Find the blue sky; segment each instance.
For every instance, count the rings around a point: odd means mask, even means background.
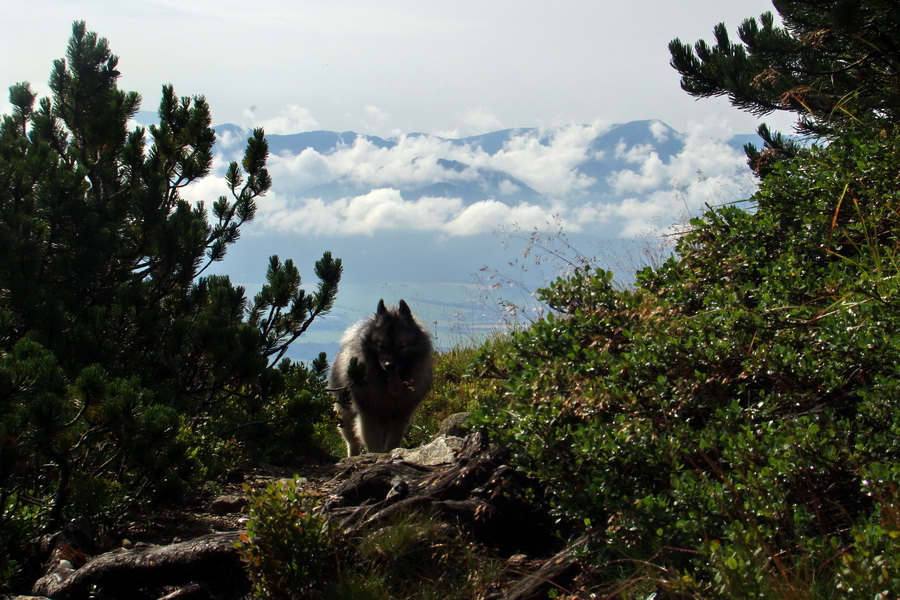
[[[603,0],[457,0],[449,3],[418,0],[259,0],[255,2],[228,0],[5,0],[0,7],[4,33],[0,38],[0,78],[5,86],[27,80],[43,92],[52,61],[63,56],[73,20],[85,20],[89,28],[107,38],[121,61],[121,87],[142,93],[145,109],[155,110],[161,84],[172,83],[180,95],[204,94],[211,104],[215,123],[265,124],[271,134],[315,129],[352,130],[383,136],[411,132],[466,135],[506,128],[658,118],[683,132],[691,122],[722,118],[738,130],[753,131],[756,120],[731,108],[725,100],[696,101],[680,91],[677,73],[668,66],[667,43],[676,36],[686,41],[711,38],[712,26],[724,20],[731,28],[772,8],[768,0],[638,0],[630,2]]]

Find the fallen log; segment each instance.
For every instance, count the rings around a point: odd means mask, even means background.
[[[145,546],[129,550],[121,549],[96,556],[75,570],[65,565],[56,565],[43,577],[36,582],[32,590],[33,594],[50,597],[56,600],[86,600],[101,592],[103,597],[118,598],[134,597],[135,590],[203,583],[210,588],[231,594],[248,587],[248,581],[235,546],[241,531],[210,534],[184,542],[162,546]]]

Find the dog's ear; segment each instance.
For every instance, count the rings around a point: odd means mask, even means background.
[[[377,315],[383,315],[387,313],[387,310],[385,306],[384,301],[383,299],[380,299],[377,308]]]
[[[408,319],[412,319],[412,314],[411,310],[402,298],[399,302],[399,311],[402,316]]]

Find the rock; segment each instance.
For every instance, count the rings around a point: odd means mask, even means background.
[[[442,435],[426,445],[411,449],[404,449],[400,448],[391,452],[392,456],[413,463],[427,466],[431,466],[453,462],[462,447],[463,440],[456,436]]]
[[[218,497],[212,501],[209,508],[210,512],[216,515],[222,516],[233,513],[239,512],[248,505],[248,500],[245,496],[239,495],[224,495]]]
[[[439,428],[439,435],[446,436],[464,437],[471,432],[471,428],[468,423],[471,416],[471,412],[459,412],[450,415],[443,420]]]

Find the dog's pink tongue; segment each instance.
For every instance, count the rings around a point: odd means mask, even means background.
[[[405,391],[405,383],[401,378],[398,372],[395,371],[388,374],[387,387],[389,393],[396,397],[402,396]]]

